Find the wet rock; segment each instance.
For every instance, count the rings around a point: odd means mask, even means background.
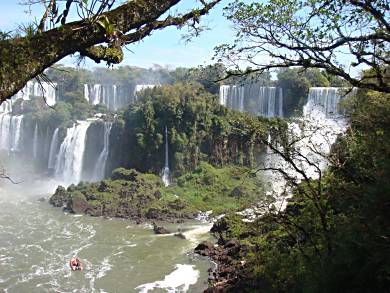
[[[161,226],[158,226],[155,222],[151,223],[153,224],[153,229],[155,234],[171,234],[171,232],[165,228]]]
[[[185,240],[186,238],[184,234],[180,232],[176,233],[175,232],[174,236],[179,238]]]
[[[136,224],[139,225],[144,223],[143,219],[141,218],[137,218],[135,221]]]
[[[60,186],[59,185],[51,199],[50,197],[49,203],[56,207],[62,207],[66,206],[68,200],[68,196],[66,191],[64,187]]]
[[[47,200],[43,197],[40,198],[36,201],[40,202],[44,202]]]
[[[195,250],[194,248],[195,253],[205,256],[209,256],[214,253],[214,245],[212,242],[208,241],[204,241],[202,242],[196,246]]]
[[[83,213],[89,209],[93,209],[92,208],[89,204],[84,195],[80,193],[75,193],[69,199],[67,205],[74,213]]]

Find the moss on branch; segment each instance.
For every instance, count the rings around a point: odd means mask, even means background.
[[[79,52],[83,56],[84,56],[88,57],[97,63],[100,63],[101,60],[105,61],[109,64],[116,64],[120,63],[123,59],[123,52],[121,47],[119,46],[108,46],[108,47],[101,45],[97,45],[99,46],[93,46]]]

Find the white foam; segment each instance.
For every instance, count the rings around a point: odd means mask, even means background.
[[[135,288],[137,290],[141,293],[146,293],[154,289],[158,288],[167,290],[168,293],[183,292],[187,292],[190,286],[196,284],[199,277],[199,271],[194,269],[194,265],[190,265],[176,264],[176,270],[169,274],[164,277],[164,280],[160,281],[157,281],[150,283],[143,284]]]
[[[98,272],[96,278],[99,279],[105,276],[107,272],[111,270],[112,269],[112,265],[109,262],[109,258],[104,258],[104,260],[102,262]]]
[[[211,228],[212,228],[213,224],[209,223],[211,224],[207,224],[199,226],[195,226],[191,229],[187,231],[183,232],[184,235],[186,239],[190,241],[192,243],[198,243],[201,237],[201,236],[205,235],[209,233]]]

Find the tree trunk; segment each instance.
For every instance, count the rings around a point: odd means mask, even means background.
[[[0,103],[17,93],[30,80],[40,74],[47,68],[66,56],[79,52],[84,52],[97,44],[109,42],[106,31],[102,25],[96,20],[87,19],[82,21],[72,22],[45,32],[39,33],[30,37],[23,37],[0,41]],[[146,24],[155,21],[170,8],[181,0],[152,0],[148,1],[138,0],[134,0],[117,8],[105,13],[100,16],[100,18],[107,17],[109,22],[114,28],[116,32],[123,34],[139,29]],[[110,54],[114,64],[119,63],[122,59],[122,53],[119,46],[119,50],[95,52],[103,60],[105,54]]]

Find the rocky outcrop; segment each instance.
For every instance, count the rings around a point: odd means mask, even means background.
[[[170,202],[160,201],[162,196],[161,192],[162,182],[157,175],[140,173],[133,169],[128,170],[120,168],[113,171],[111,179],[109,179],[94,183],[80,183],[78,186],[72,185],[66,189],[60,185],[55,193],[50,199],[50,203],[57,207],[63,207],[69,211],[75,213],[84,213],[92,216],[115,217],[131,219],[140,222],[146,220],[176,221],[179,219],[194,218],[196,213],[186,211],[187,206],[182,200],[177,199]],[[157,229],[157,233],[165,233],[164,229]]]
[[[58,186],[53,196],[50,198],[49,203],[54,206],[57,207],[65,207],[67,204],[68,199],[68,195],[65,188],[61,186]]]
[[[240,285],[241,274],[243,271],[245,264],[245,257],[249,249],[234,238],[229,240],[225,241],[223,245],[215,245],[209,241],[204,241],[197,246],[194,251],[200,255],[208,257],[216,263],[216,267],[209,270],[209,288],[203,292],[210,293],[235,292],[245,292],[240,289],[241,283]]]

